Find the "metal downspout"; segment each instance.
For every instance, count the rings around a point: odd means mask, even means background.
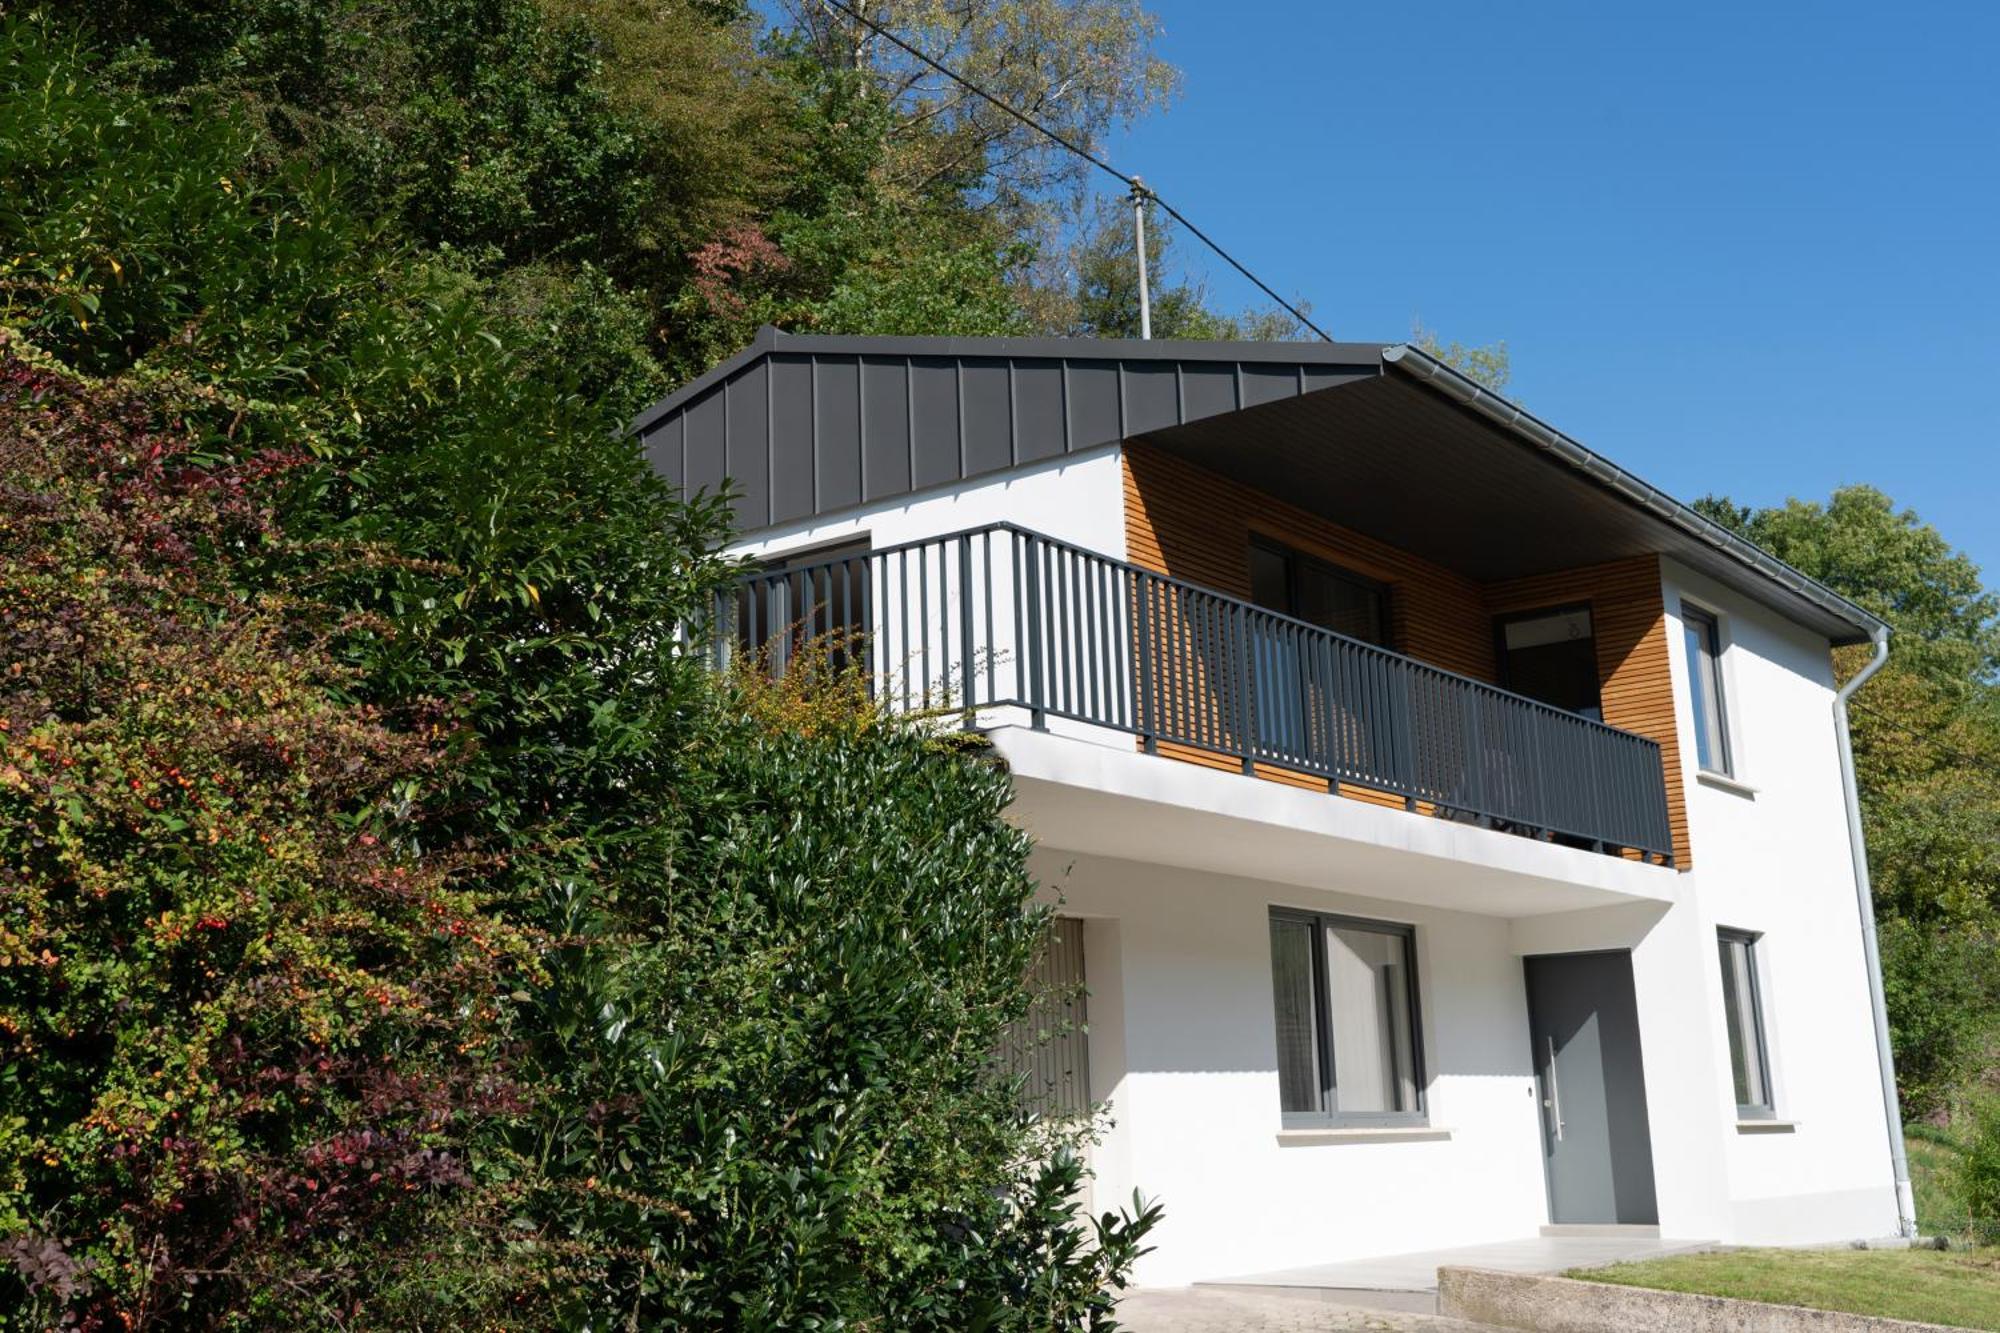
[[[1896,1189],[1899,1233],[1907,1238],[1916,1236],[1915,1207],[1900,1116],[1869,871],[1847,713],[1847,700],[1881,668],[1888,656],[1889,629],[1884,625],[1873,632],[1874,653],[1869,662],[1837,692],[1834,707],[1842,782],[1873,1021],[1880,1084]]]

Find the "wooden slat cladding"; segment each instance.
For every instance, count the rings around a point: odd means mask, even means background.
[[[1691,864],[1658,557],[1650,556],[1485,585],[1145,444],[1127,443],[1123,455],[1127,558],[1137,565],[1247,600],[1250,595],[1249,553],[1252,536],[1264,536],[1389,585],[1392,647],[1397,652],[1477,679],[1497,683],[1495,616],[1552,607],[1585,604],[1591,606],[1605,722],[1660,742],[1676,863],[1683,869]],[[1160,754],[1207,766],[1241,771],[1241,760],[1199,747],[1161,743]],[[1324,779],[1259,762],[1252,771],[1269,780],[1324,788]],[[1341,782],[1340,795],[1401,806],[1401,796]]]
[[[1480,584],[1150,446],[1131,443],[1124,450],[1127,550],[1131,562],[1247,600],[1251,594],[1248,558],[1252,535],[1261,535],[1389,585],[1393,650],[1489,682],[1495,679],[1494,642]]]
[[[1658,556],[1647,555],[1605,564],[1486,585],[1486,607],[1489,617],[1567,605],[1590,605],[1605,723],[1653,738],[1660,744],[1676,863],[1683,871],[1692,865],[1670,663],[1670,645]]]

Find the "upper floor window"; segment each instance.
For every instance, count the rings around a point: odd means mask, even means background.
[[[1407,926],[1274,908],[1270,924],[1281,1107],[1286,1126],[1423,1123],[1424,1113],[1413,930]]]
[[[1739,1117],[1747,1119],[1770,1119],[1774,1113],[1757,973],[1757,935],[1723,928],[1718,935],[1724,1006],[1733,1082]]]
[[[1590,607],[1578,606],[1506,616],[1498,624],[1500,680],[1507,689],[1597,721],[1603,721],[1598,662]]]
[[[1252,540],[1249,557],[1252,599],[1259,606],[1347,636],[1384,647],[1389,647],[1389,621],[1386,586],[1378,581],[1318,559],[1278,543],[1261,539]]]
[[[1683,603],[1681,614],[1684,630],[1698,764],[1701,770],[1727,776],[1732,775],[1731,757],[1729,753],[1721,660],[1722,649],[1719,623],[1714,615]]]

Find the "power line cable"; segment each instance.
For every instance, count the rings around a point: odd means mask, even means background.
[[[1330,335],[1258,277],[1171,204],[1136,177],[1125,174],[1095,154],[971,81],[878,23],[850,7],[844,0],[821,0],[827,7],[835,9],[956,83],[1010,117],[1111,176],[1156,205],[1308,329],[1328,343],[1334,342]]]
[[[1957,766],[1989,772],[2000,772],[2000,766],[1990,759],[1961,750],[1942,741],[1942,728],[1918,728],[1894,718],[1857,700],[1849,703],[1850,710],[1861,713],[1919,743],[1933,746],[1937,755]]]

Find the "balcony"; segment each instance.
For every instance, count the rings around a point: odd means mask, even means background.
[[[1661,750],[1655,741],[1169,577],[1011,525],[997,524],[890,547],[747,574],[718,600],[717,664],[745,651],[780,672],[810,649],[865,677],[872,696],[891,712],[946,714],[983,728],[1014,717],[1114,740],[1122,732],[1148,751],[1391,803],[1415,813],[1669,865],[1673,855]]]

